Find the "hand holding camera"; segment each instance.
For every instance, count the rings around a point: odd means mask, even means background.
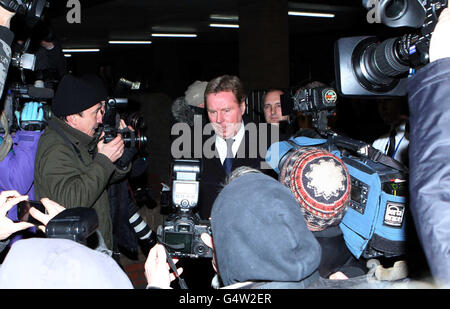
[[[20,195],[17,191],[13,190],[9,191],[4,191],[0,193],[0,240],[6,239],[11,235],[16,232],[29,228],[33,226],[33,224],[26,222],[14,222],[10,219],[7,216],[8,211],[15,205],[20,202],[28,199],[28,196],[24,195]]]
[[[47,0],[24,0],[20,1],[16,0],[0,0],[0,9],[3,9],[8,12],[12,13],[11,18],[17,11],[17,13],[25,16],[25,21],[29,26],[33,26],[40,18],[44,9],[47,5]],[[9,28],[9,22],[8,25]]]
[[[10,10],[5,9],[3,5],[1,5],[0,6],[0,25],[9,28],[10,26],[10,22],[11,18],[15,15],[15,12],[11,12]],[[0,4],[2,4],[2,2],[0,2]]]
[[[430,57],[430,62],[443,58],[450,57],[450,42],[448,39],[448,34],[450,30],[450,8],[445,8],[440,15],[439,20],[432,35],[430,42],[430,47],[429,51]]]
[[[102,139],[100,141],[97,145],[98,151],[98,153],[101,153],[108,157],[113,163],[117,161],[122,155],[124,151],[124,143],[120,134],[118,134],[114,139],[107,143]],[[101,138],[106,134],[103,132],[101,133],[103,134],[99,137]]]

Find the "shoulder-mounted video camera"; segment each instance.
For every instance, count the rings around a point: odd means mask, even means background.
[[[378,21],[389,27],[408,27],[420,29],[419,33],[410,33],[402,36],[381,41],[373,36],[349,37],[339,39],[335,44],[335,66],[337,89],[342,95],[351,96],[404,96],[406,92],[406,78],[409,73],[429,62],[429,43],[440,13],[448,4],[448,0],[377,0],[373,9]]]
[[[369,258],[383,256],[388,257],[399,256],[405,254],[406,240],[406,218],[407,206],[406,199],[407,191],[408,170],[403,164],[385,155],[367,143],[339,135],[328,129],[327,122],[327,116],[335,111],[336,93],[329,88],[311,88],[299,92],[285,100],[290,109],[304,112],[313,116],[313,125],[317,132],[319,138],[311,138],[303,136],[292,137],[288,140],[272,144],[267,152],[266,161],[278,174],[286,164],[293,164],[288,159],[296,150],[302,147],[315,147],[322,148],[341,158],[348,170],[351,177],[351,191],[348,209],[340,224],[347,246],[356,258],[362,257]]]
[[[198,202],[199,190],[200,164],[200,160],[175,160],[173,164],[173,170],[172,203],[175,208],[176,212],[172,214],[164,221],[163,225],[158,227],[157,232],[160,242],[164,244],[168,252],[171,257],[208,258],[212,258],[212,250],[204,244],[200,237],[202,233],[207,233],[211,234],[210,224],[209,220],[201,220],[198,215],[193,213],[192,209],[196,207]]]

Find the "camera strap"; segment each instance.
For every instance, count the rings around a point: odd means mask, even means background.
[[[181,278],[178,274],[177,269],[174,262],[167,249],[167,246],[176,249],[180,249],[184,248],[184,244],[176,245],[170,245],[163,242],[160,236],[158,236],[158,243],[162,244],[165,250],[167,258],[168,263],[174,274],[174,275],[178,280],[179,285],[181,289],[188,289],[188,288],[183,278]]]
[[[175,264],[166,247],[166,246],[173,247],[178,247],[180,246],[175,246],[169,245],[161,241],[160,237],[158,237],[158,242],[162,244],[166,252],[167,258],[168,263],[173,272],[174,276],[178,279],[178,283],[181,289],[188,289],[187,285],[184,280],[184,279],[179,276]],[[183,244],[181,248],[185,247],[184,246]]]
[[[85,166],[87,166],[81,155],[81,154],[78,148],[71,142],[58,125],[55,125],[52,121],[48,121],[48,125],[53,129],[54,129],[57,134],[61,136],[66,143],[67,144],[71,147],[75,154],[81,161]]]
[[[362,150],[365,156],[370,159],[374,161],[403,172],[407,173],[408,171],[407,167],[400,162],[387,155],[370,145],[367,145],[364,150]]]

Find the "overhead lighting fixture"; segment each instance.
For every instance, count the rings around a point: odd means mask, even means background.
[[[216,23],[212,23],[208,26],[212,27],[223,28],[239,28],[239,25],[237,24],[222,24]]]
[[[149,41],[124,41],[116,40],[112,40],[107,43],[112,44],[150,44],[153,42]]]
[[[335,16],[335,14],[329,13],[321,13],[311,12],[293,11],[288,11],[288,15],[293,16],[313,17],[326,18],[334,18]]]
[[[65,53],[78,52],[98,52],[101,50],[99,49],[89,49],[85,48],[87,49],[79,48],[80,49],[76,48],[78,49],[65,49],[61,50]]]
[[[72,55],[70,54],[64,54],[64,57],[72,57]]]
[[[173,33],[152,33],[152,37],[177,37],[188,38],[192,38],[197,37],[197,34],[191,34]]]
[[[239,18],[238,16],[234,15],[215,14],[212,14],[211,16],[210,14],[210,19],[214,20],[223,21],[227,21],[238,22]]]

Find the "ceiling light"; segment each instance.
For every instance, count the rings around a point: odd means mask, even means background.
[[[237,24],[224,24],[212,23],[208,26],[212,27],[225,28],[239,28],[239,25]]]
[[[187,34],[177,33],[152,33],[152,37],[181,37],[188,38],[197,37],[197,34]]]
[[[64,54],[64,57],[72,57],[72,55],[70,54]]]
[[[210,14],[210,19],[214,20],[229,21],[237,22],[239,19],[239,17],[235,15],[230,15],[216,14],[212,14],[211,16]]]
[[[112,40],[107,43],[112,44],[150,44],[153,42],[149,41],[118,41]]]
[[[65,49],[61,50],[65,53],[76,52],[98,52],[101,50],[99,49],[85,49],[79,48],[81,49]]]
[[[335,16],[335,14],[327,13],[306,12],[296,11],[290,11],[289,10],[288,15],[293,16],[313,17],[332,18],[336,17]]]

